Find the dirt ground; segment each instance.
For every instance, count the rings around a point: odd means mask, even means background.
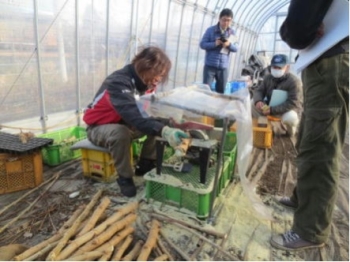
[[[255,210],[235,174],[235,178],[218,197],[213,213],[216,221],[209,224],[204,220],[199,220],[193,212],[154,202],[146,202],[145,197],[145,180],[141,177],[136,177],[135,182],[139,192],[136,197],[129,199],[122,196],[116,183],[102,183],[91,180],[83,176],[80,160],[74,160],[53,168],[45,166],[44,181],[51,181],[41,186],[12,206],[8,206],[30,190],[0,195],[0,247],[16,243],[32,247],[55,234],[79,206],[88,204],[92,197],[99,189],[103,189],[102,196],[109,196],[111,203],[106,212],[107,216],[115,212],[128,203],[135,201],[139,203],[135,226],[133,245],[139,240],[146,241],[152,215],[165,216],[207,229],[222,233],[225,237],[214,236],[199,230],[184,230],[175,223],[162,221],[161,226],[163,242],[174,260],[246,260],[295,261],[328,260],[349,261],[349,142],[345,147],[341,161],[341,180],[337,203],[333,218],[331,236],[325,247],[306,251],[292,252],[283,251],[272,248],[269,243],[270,237],[274,234],[283,232],[292,226],[293,211],[282,206],[275,200],[277,196],[289,196],[293,189],[296,175],[294,142],[284,135],[274,135],[272,149],[262,149],[254,148],[252,155],[253,160],[248,171],[247,176],[252,183],[256,183],[255,191],[267,209],[272,210],[273,220],[266,220]],[[153,250],[148,259],[153,260],[158,254]],[[175,246],[170,245],[165,239],[170,240]],[[203,240],[198,234],[207,239]],[[46,259],[43,255],[40,260]],[[74,197],[72,193],[79,194]],[[57,174],[58,178],[54,180]]]

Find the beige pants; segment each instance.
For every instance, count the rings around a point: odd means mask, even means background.
[[[114,161],[115,167],[118,173],[118,175],[127,178],[131,178],[134,174],[134,170],[131,164],[131,159],[130,150],[131,144],[134,139],[140,138],[145,135],[138,131],[133,131],[125,125],[119,124],[105,124],[107,125],[92,126],[88,127],[87,132],[87,136],[90,141],[97,146],[104,147],[108,149]],[[154,160],[156,159],[156,154],[155,143],[156,141],[154,136],[148,136],[146,140],[144,141],[140,157],[143,158]]]

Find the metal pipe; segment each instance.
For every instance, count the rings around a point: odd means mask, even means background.
[[[152,7],[150,18],[150,27],[149,34],[148,43],[150,46],[152,37],[153,25],[153,17],[155,5],[155,0],[152,0],[152,5],[151,9]]]
[[[110,0],[107,0],[106,7],[106,55],[105,53],[106,59],[106,76],[108,76],[109,72],[109,32],[110,24],[109,20],[110,12],[109,13],[110,5]]]
[[[190,55],[191,44],[192,42],[193,28],[195,16],[195,13],[197,9],[197,4],[198,0],[195,1],[193,12],[191,26],[189,40],[187,54],[186,68],[185,73],[185,85],[188,85],[187,80],[188,68],[189,60],[191,59],[188,59]]]
[[[40,45],[38,29],[38,5],[37,0],[34,0],[34,26],[35,32],[37,60],[38,79],[39,85],[40,103],[40,107],[41,115],[40,119],[42,126],[43,133],[47,133],[46,121],[47,119],[45,105],[45,99],[44,90],[41,72],[41,58]]]
[[[174,74],[174,83],[176,87],[177,72],[178,68],[177,67],[179,54],[180,44],[181,37],[180,37],[182,33],[183,19],[183,17],[185,4],[184,2],[182,5],[182,10],[181,14],[180,23],[179,32],[177,40],[176,55],[175,59]]]
[[[213,211],[214,201],[216,197],[217,188],[219,179],[219,176],[222,171],[224,166],[222,162],[223,162],[223,149],[225,144],[227,129],[229,121],[228,118],[224,118],[223,121],[223,129],[222,133],[221,140],[218,152],[218,158],[214,180],[214,187],[211,196],[210,202],[209,213],[207,221],[207,223],[212,225],[215,223],[215,219],[213,215]]]
[[[79,60],[80,56],[79,47],[80,49],[79,32],[79,5],[78,0],[75,0],[75,17],[76,29],[75,33],[76,43],[75,49],[76,53],[75,59],[76,57],[76,109],[77,125],[80,126],[81,124],[80,118],[81,106],[81,101],[80,90],[81,92],[80,83],[80,65]]]
[[[136,19],[135,26],[135,39],[134,37],[135,43],[135,47],[134,54],[131,54],[131,57],[133,57],[136,52],[137,54],[138,50],[138,26],[139,10],[139,0],[136,0],[137,4],[136,5],[136,14],[135,21]]]
[[[207,14],[207,8],[210,0],[208,0],[206,5],[205,8],[205,12],[203,13],[203,17],[201,27],[199,39],[200,42],[203,35],[204,22],[206,14]],[[197,51],[196,57],[197,57],[196,61],[196,65],[195,70],[196,74],[194,75],[197,75],[198,69],[198,62],[200,47],[198,44]],[[196,79],[193,80],[196,81]],[[203,77],[202,78],[203,80]]]

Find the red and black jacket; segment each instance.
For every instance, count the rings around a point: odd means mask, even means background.
[[[85,111],[83,118],[84,122],[89,126],[119,123],[124,123],[148,135],[160,135],[164,124],[153,118],[144,118],[140,112],[136,102],[135,95],[142,95],[147,92],[147,87],[138,76],[135,71],[133,65],[129,64],[123,68],[114,72],[105,79],[95,96],[92,102]]]

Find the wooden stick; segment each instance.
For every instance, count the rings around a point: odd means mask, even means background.
[[[5,211],[19,202],[35,191],[42,187],[48,183],[52,180],[56,180],[61,174],[61,172],[57,172],[56,174],[49,179],[45,181],[44,182],[33,189],[29,191],[20,197],[16,199],[16,200],[12,202],[8,205],[4,207],[0,210],[0,215],[5,212]]]
[[[115,246],[119,244],[122,241],[128,236],[134,232],[134,228],[130,226],[128,226],[128,227],[124,229],[116,234],[107,242],[95,250],[102,251],[105,249],[107,248],[105,247],[111,245]]]
[[[12,259],[19,261],[24,260],[31,256],[37,252],[39,252],[48,245],[49,245],[60,239],[64,231],[72,225],[77,218],[82,212],[84,208],[83,206],[80,206],[73,214],[68,221],[64,223],[64,224],[55,235],[48,239],[30,248],[21,254],[17,255]]]
[[[48,255],[46,254],[50,251],[57,245],[58,241],[54,241],[56,242],[53,242],[47,245],[42,249],[31,256],[26,258],[25,260],[28,261],[33,261],[37,259],[38,258],[39,258],[44,255]]]
[[[99,258],[99,261],[108,261],[112,255],[114,250],[114,246],[110,246],[104,251],[104,255]]]
[[[58,177],[57,175],[54,180],[47,186],[43,193],[40,194],[31,204],[18,215],[17,216],[2,227],[0,229],[0,234],[7,228],[15,222],[25,214],[27,214],[30,209],[39,201],[48,190],[56,181]]]
[[[166,254],[162,254],[162,255],[155,258],[154,261],[164,261],[168,260],[168,256]]]
[[[147,238],[146,242],[142,248],[142,250],[140,254],[137,259],[139,261],[145,261],[148,259],[149,255],[156,244],[160,229],[160,224],[155,218],[154,220],[153,218],[151,227],[148,238]]]
[[[88,252],[81,255],[75,256],[64,260],[69,261],[92,261],[103,256],[103,251],[90,251],[92,252]]]
[[[139,255],[142,249],[143,243],[145,243],[141,240],[137,241],[137,242],[132,249],[127,255],[122,258],[122,261],[131,261]]]
[[[167,237],[161,229],[160,232],[161,235],[164,239],[169,245],[172,248],[178,252],[182,257],[183,258],[187,261],[192,261],[190,257],[186,254],[179,248],[169,239]]]
[[[222,233],[212,230],[203,228],[203,227],[198,226],[190,224],[186,222],[171,218],[162,214],[157,213],[157,214],[152,213],[150,216],[159,220],[176,223],[179,224],[195,229],[196,229],[204,233],[205,233],[221,238],[222,238],[226,235],[223,233]]]
[[[92,215],[89,220],[81,231],[77,235],[78,237],[81,236],[89,231],[93,228],[95,227],[96,223],[99,219],[110,203],[110,199],[108,197],[104,197],[99,205]]]
[[[91,240],[91,239],[105,231],[107,227],[113,224],[125,215],[135,210],[138,206],[138,202],[133,202],[129,204],[124,206],[98,226],[92,230],[76,239],[72,242],[63,250],[62,251],[58,258],[58,259],[63,260],[74,252],[81,246]]]
[[[233,225],[231,225],[230,228],[227,233],[225,237],[221,240],[221,245],[220,243],[221,248],[224,248],[226,241],[228,238],[231,232]],[[219,251],[218,249],[214,255],[213,260],[214,261],[216,261],[216,258],[219,252]],[[235,221],[235,218],[234,219]]]
[[[158,238],[157,243],[160,249],[163,253],[167,255],[170,261],[175,261],[175,260],[168,250],[166,248],[162,240],[160,239],[162,238]]]
[[[111,260],[114,261],[119,261],[127,248],[128,248],[131,243],[133,239],[133,236],[131,235],[127,236],[126,238],[118,250],[117,249],[114,255],[113,255]]]
[[[199,238],[203,240],[208,243],[214,247],[216,247],[219,251],[227,256],[232,261],[236,260],[238,259],[234,257],[230,254],[224,250],[218,245],[205,237],[204,237],[200,234],[191,229],[180,224],[175,223],[175,225],[193,234]]]
[[[82,222],[88,215],[102,194],[103,189],[100,189],[93,197],[89,204],[87,205],[85,209],[79,216],[70,229],[65,232],[62,238],[55,248],[50,252],[46,260],[57,260],[61,251],[67,243],[70,238],[75,234],[79,226]]]
[[[129,214],[129,215],[114,225],[112,225],[109,227],[102,233],[95,238],[88,242],[78,250],[78,254],[81,253],[87,252],[95,249],[100,246],[107,241],[117,232],[131,224],[136,220],[136,215],[134,214]]]

